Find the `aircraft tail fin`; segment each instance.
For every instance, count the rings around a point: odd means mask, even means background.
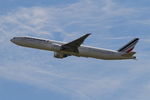
[[[134,48],[138,42],[139,40],[139,38],[136,38],[132,40],[127,44],[118,50],[118,52],[120,52],[131,53]]]

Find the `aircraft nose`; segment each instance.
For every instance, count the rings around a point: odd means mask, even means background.
[[[10,41],[14,43],[15,39],[16,38],[12,38]]]

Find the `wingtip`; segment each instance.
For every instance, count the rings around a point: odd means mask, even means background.
[[[93,33],[87,33],[87,35],[91,35]]]
[[[134,40],[138,41],[140,38],[135,38]]]

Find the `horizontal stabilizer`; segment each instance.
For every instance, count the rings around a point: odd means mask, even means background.
[[[134,55],[135,54],[137,53],[135,52],[131,52],[121,55],[123,56],[130,57]]]

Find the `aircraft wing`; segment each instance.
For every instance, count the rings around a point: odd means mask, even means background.
[[[77,39],[66,44],[62,45],[62,49],[60,50],[63,50],[73,52],[78,52],[78,47],[80,47],[80,46],[84,41],[90,34],[90,33],[87,34]]]

